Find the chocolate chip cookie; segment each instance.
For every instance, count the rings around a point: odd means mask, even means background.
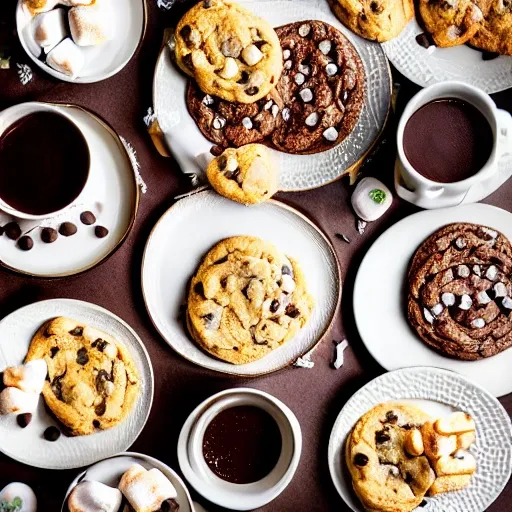
[[[354,490],[366,509],[381,512],[409,512],[416,508],[422,501],[426,493],[434,481],[435,475],[426,456],[423,455],[423,445],[420,430],[423,424],[429,420],[429,416],[421,410],[408,404],[386,403],[377,406],[361,417],[354,427],[346,443],[345,460],[351,476]]]
[[[214,189],[223,196],[243,204],[257,204],[269,199],[278,189],[279,179],[277,167],[271,158],[268,149],[260,144],[249,144],[237,149],[231,148],[226,149],[221,155],[210,162],[206,172],[208,180]]]
[[[484,5],[488,8],[482,8],[484,11],[484,19],[480,24],[479,30],[470,41],[471,45],[480,49],[505,55],[512,55],[512,0],[483,0]]]
[[[187,308],[187,327],[193,339],[206,351],[222,360],[235,364],[244,364],[260,359],[292,338],[308,321],[315,302],[307,291],[304,276],[298,264],[292,259],[284,255],[273,245],[258,238],[247,236],[236,236],[222,241],[209,251],[190,283]]]
[[[177,63],[183,71],[194,78],[202,91],[208,94],[217,96],[225,100],[243,103],[253,103],[268,94],[276,85],[282,70],[283,62],[281,49],[277,35],[271,26],[264,20],[230,0],[203,0],[187,12],[178,24],[175,34],[175,54]]]
[[[437,231],[420,246],[413,258],[408,275],[409,288],[408,307],[408,318],[412,327],[425,342],[446,356],[467,360],[475,360],[492,356],[512,346],[512,244],[504,235],[489,227],[466,223],[456,223],[444,227]]]
[[[125,347],[108,335],[70,318],[59,317],[44,323],[32,340],[26,360],[44,359],[48,367],[48,376],[43,391],[45,402],[57,419],[67,427],[72,435],[85,435],[113,427],[120,423],[130,411],[139,392],[139,378],[134,361]]]

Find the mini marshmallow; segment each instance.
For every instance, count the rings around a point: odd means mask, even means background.
[[[64,9],[59,8],[51,11],[39,14],[33,19],[33,32],[35,42],[47,53],[67,36],[66,21],[66,14]]]
[[[70,38],[66,38],[54,48],[49,53],[47,57],[47,64],[52,68],[58,71],[74,78],[79,74],[83,67],[85,62],[84,57],[80,49]]]
[[[18,482],[14,482],[7,485],[0,493],[0,502],[5,501],[10,504],[12,503],[15,498],[19,498],[22,502],[19,512],[37,512],[37,499],[31,487],[23,483]]]
[[[223,69],[219,72],[219,76],[223,78],[228,80],[233,78],[237,75],[239,70],[238,65],[235,59],[231,57],[227,57],[225,61]]]
[[[101,44],[114,38],[115,30],[114,17],[109,3],[104,2],[96,2],[93,6],[75,7],[70,10],[68,16],[72,39],[79,46],[96,46]]]
[[[22,366],[7,368],[4,372],[3,381],[5,386],[11,387],[15,387],[23,391],[31,393],[40,394],[44,386],[45,380],[47,373],[47,363],[42,359],[31,361]]]
[[[392,193],[381,181],[371,177],[366,177],[359,182],[354,191],[351,198],[352,206],[357,216],[366,221],[374,221],[381,217],[389,208],[392,203]]]
[[[68,499],[68,507],[71,512],[117,512],[121,506],[122,498],[122,494],[118,489],[110,487],[102,483],[94,481],[84,481],[77,485],[71,493]]]
[[[37,407],[39,398],[39,394],[26,392],[14,387],[6,387],[0,394],[0,415],[33,413]]]
[[[263,58],[263,54],[256,45],[252,44],[243,49],[242,53],[242,57],[245,62],[248,66],[253,66],[257,64]]]

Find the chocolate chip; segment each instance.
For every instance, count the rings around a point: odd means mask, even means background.
[[[252,86],[253,87],[248,87],[245,91],[247,95],[252,96],[256,95],[258,93],[259,89],[258,87]]]
[[[28,426],[32,419],[32,414],[30,413],[25,413],[17,416],[17,424],[18,424],[20,428],[25,428]]]
[[[33,240],[30,236],[26,235],[19,239],[17,244],[20,249],[24,251],[28,251],[32,249],[34,245],[34,241]]]
[[[425,500],[423,500],[419,505],[419,507],[424,507],[429,503]]]
[[[392,411],[388,411],[386,414],[386,422],[393,423],[391,424],[396,424],[398,420],[398,416]]]
[[[179,510],[179,506],[175,499],[167,499],[161,504],[160,508],[160,512],[176,512]]]
[[[108,342],[100,338],[99,338],[93,342],[92,345],[93,348],[97,348],[100,352],[103,352],[104,350],[109,344]]]
[[[300,312],[294,305],[290,304],[286,307],[285,314],[288,316],[292,318],[297,318],[300,314]]]
[[[212,1],[210,0],[204,0],[203,7],[206,9],[210,8],[212,5]]]
[[[228,257],[226,256],[222,258],[219,258],[221,259],[215,261],[214,264],[221,264],[226,262],[227,260],[228,262]]]
[[[104,383],[109,380],[109,376],[107,372],[103,369],[100,369],[98,373],[95,380],[96,389],[101,393],[104,389]]]
[[[13,240],[17,240],[21,235],[21,229],[17,222],[10,222],[3,227],[5,234],[9,239]]]
[[[291,270],[288,266],[284,265],[283,264],[281,271],[282,275],[292,275],[292,271]]]
[[[499,57],[500,55],[499,53],[484,51],[482,53],[482,59],[485,61],[493,60]]]
[[[77,233],[77,229],[76,225],[70,222],[63,222],[59,227],[59,233],[63,236],[67,237],[72,236]]]
[[[360,17],[362,21],[366,21],[367,20],[367,16],[363,13]]]
[[[58,347],[52,347],[50,350],[50,358],[51,356],[52,360],[59,351],[61,349]]]
[[[204,287],[202,282],[199,282],[195,284],[194,288],[194,292],[204,298],[206,298],[204,294]]]
[[[212,313],[208,313],[208,314],[202,316],[203,319],[208,322],[212,322],[214,318],[214,315]]]
[[[186,25],[180,30],[180,34],[182,38],[188,41],[190,37],[192,30],[190,26],[191,25]]]
[[[271,302],[269,310],[273,313],[274,313],[279,309],[280,303],[277,299],[275,299]]]
[[[189,69],[193,71],[194,67],[191,54],[186,54],[182,59],[183,64]]]
[[[58,428],[54,426],[49,426],[44,432],[44,437],[47,441],[54,442],[58,440],[61,435],[61,433]]]
[[[228,171],[225,173],[225,177],[228,179],[230,179],[236,181],[238,176],[240,175],[240,168],[238,168],[233,171]]]
[[[70,331],[69,330],[69,334],[73,335],[74,336],[82,336],[83,332],[83,327],[79,326],[76,327]]]
[[[225,149],[217,145],[215,145],[210,148],[210,153],[214,156],[220,156],[223,152],[224,150]]]
[[[361,467],[366,466],[369,461],[368,457],[364,454],[360,453],[357,453],[354,458],[354,464]]]
[[[100,422],[97,420],[93,420],[93,422],[92,423],[95,428],[100,428]]]
[[[105,414],[106,410],[106,405],[105,400],[95,407],[95,412],[97,416],[101,416]]]
[[[42,241],[45,243],[52,243],[56,241],[58,237],[58,233],[55,229],[47,227],[47,228],[42,229],[41,234],[40,236]]]
[[[421,46],[427,49],[431,46],[435,45],[434,44],[429,35],[425,33],[422,33],[416,36],[416,42]]]
[[[373,12],[379,14],[383,12],[384,9],[385,8],[381,5],[376,1],[372,1],[370,4],[370,8],[372,11]]]
[[[243,71],[242,70],[240,79],[237,82],[237,83],[242,85],[247,83],[250,77],[249,73],[247,71]]]
[[[409,484],[410,483],[413,481],[413,477],[411,473],[407,472],[404,479],[405,483]]]
[[[96,237],[101,238],[103,238],[107,236],[109,232],[109,231],[106,227],[100,226],[96,226],[95,229],[95,233]]]
[[[84,346],[78,350],[76,362],[81,365],[83,366],[88,363],[89,359],[88,352],[87,354],[87,350]]]
[[[96,222],[96,218],[94,214],[90,211],[85,211],[80,214],[80,221],[85,225],[91,225],[95,223]]]
[[[63,371],[65,372],[59,376],[54,377],[53,382],[52,380],[51,387],[52,391],[58,399],[62,401],[63,400],[62,393],[62,385],[61,381],[64,377],[65,376],[67,371]]]
[[[376,443],[381,444],[382,444],[390,440],[390,435],[384,431],[380,431],[376,432]]]

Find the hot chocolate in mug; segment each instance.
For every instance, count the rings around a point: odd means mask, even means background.
[[[430,209],[455,206],[464,203],[476,202],[486,197],[502,185],[512,174],[512,116],[507,111],[498,109],[490,96],[473,86],[460,82],[442,82],[423,89],[410,100],[403,113],[398,126],[397,139],[397,158],[395,166],[395,188],[400,197],[420,207]],[[411,117],[426,105],[439,100],[458,100],[470,108],[474,107],[483,117],[482,122],[487,121],[488,126],[479,125],[484,136],[486,130],[489,134],[489,155],[474,173],[459,181],[450,181],[449,176],[442,180],[436,181],[427,177],[414,168],[406,155],[406,144],[404,144],[404,133]],[[431,160],[443,170],[441,161],[435,162],[436,154],[425,152]],[[426,141],[416,141],[421,144]]]

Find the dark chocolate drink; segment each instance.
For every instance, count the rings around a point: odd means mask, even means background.
[[[34,215],[44,215],[63,209],[75,200],[84,188],[89,173],[90,157],[87,142],[78,128],[64,116],[56,113],[40,111],[30,114],[20,119],[7,128],[0,138],[0,198],[11,207],[23,213]]]
[[[484,115],[474,106],[466,102],[456,99],[439,99],[431,102],[423,106],[412,115],[406,124],[403,136],[403,146],[406,157],[413,168],[426,178],[436,182],[445,183],[459,182],[476,174],[487,162],[492,152],[494,141],[492,129]]]

